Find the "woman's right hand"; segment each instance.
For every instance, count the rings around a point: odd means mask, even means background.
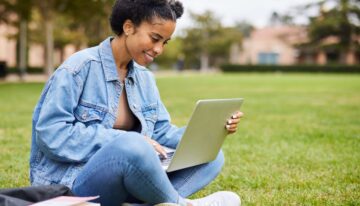
[[[147,142],[151,145],[152,145],[156,152],[160,154],[162,157],[167,158],[166,152],[164,148],[156,141],[150,138],[151,137],[144,136]]]

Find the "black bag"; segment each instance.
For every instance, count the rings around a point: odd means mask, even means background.
[[[0,189],[0,206],[27,206],[34,203],[46,200],[60,196],[73,196],[71,190],[67,187],[63,185],[50,185],[46,186],[33,186],[20,188],[4,189]]]

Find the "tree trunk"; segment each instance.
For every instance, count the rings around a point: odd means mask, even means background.
[[[27,59],[27,21],[25,20],[21,20],[20,24],[19,35],[19,57],[19,63],[20,77],[22,81],[25,75],[26,75]]]
[[[201,54],[200,65],[200,71],[205,72],[207,72],[209,69],[209,56],[206,52],[202,52]]]
[[[344,64],[345,66],[346,62],[347,50],[343,49],[341,49],[340,52],[340,59],[339,60],[340,64]]]
[[[53,29],[53,23],[51,18],[49,18],[45,20],[46,45],[45,46],[46,55],[45,64],[45,69],[48,76],[49,76],[53,73],[54,69],[54,62],[53,64],[54,58],[54,48]]]
[[[43,1],[44,0],[34,1],[38,4],[40,11],[41,15],[44,21],[45,37],[45,46],[44,44],[45,50],[45,73],[50,76],[53,73],[54,69],[54,65],[53,61],[54,55],[54,48],[53,27],[53,18],[54,2],[53,0],[49,0]]]

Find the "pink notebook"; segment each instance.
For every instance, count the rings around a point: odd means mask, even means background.
[[[98,198],[100,196],[86,197],[80,197],[64,196],[60,196],[55,198],[40,202],[30,205],[31,206],[85,206],[89,205],[90,206],[100,206],[100,204],[98,203],[87,202]]]

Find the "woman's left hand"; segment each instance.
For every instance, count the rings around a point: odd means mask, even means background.
[[[227,120],[226,124],[225,126],[229,134],[232,134],[236,132],[237,130],[238,123],[240,122],[240,119],[245,115],[241,112],[239,111],[237,112],[231,116],[231,118]]]

